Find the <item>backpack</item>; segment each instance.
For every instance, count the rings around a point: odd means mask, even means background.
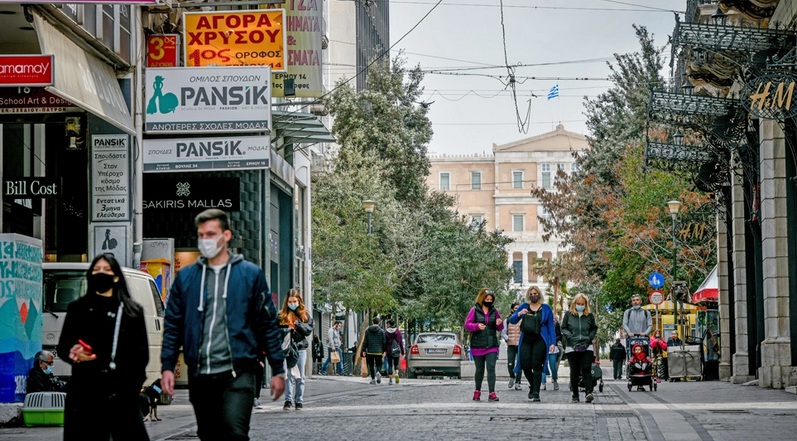
[[[401,353],[401,348],[397,341],[398,340],[393,340],[392,342],[390,354],[392,358],[396,358],[400,357]]]

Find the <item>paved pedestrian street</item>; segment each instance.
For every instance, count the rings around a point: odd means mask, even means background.
[[[797,433],[797,395],[775,390],[717,382],[661,383],[657,391],[629,392],[625,382],[606,380],[603,393],[596,391],[594,404],[578,403],[570,403],[567,379],[563,377],[560,391],[553,391],[551,383],[541,394],[542,403],[528,402],[528,388],[522,391],[508,390],[506,380],[500,380],[496,388],[501,402],[486,402],[486,381],[481,402],[472,402],[473,380],[402,380],[399,385],[369,385],[366,379],[351,377],[315,377],[307,381],[304,411],[282,411],[283,401],[267,401],[268,390],[263,390],[263,408],[254,411],[250,436],[254,440],[313,439],[336,440],[493,440],[519,436],[545,440],[756,440],[794,440]],[[195,422],[185,391],[180,390],[173,404],[158,408],[162,421],[145,423],[153,440],[196,440]],[[0,428],[0,440],[61,440],[61,428]]]

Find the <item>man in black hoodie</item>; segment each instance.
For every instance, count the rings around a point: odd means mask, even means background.
[[[370,384],[381,383],[381,376],[379,369],[382,364],[382,358],[386,353],[386,337],[384,332],[380,326],[380,321],[379,317],[374,317],[372,321],[372,325],[367,328],[362,345],[362,356],[365,357],[371,379]]]

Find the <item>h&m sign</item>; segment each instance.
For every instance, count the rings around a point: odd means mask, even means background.
[[[60,178],[35,177],[28,177],[24,178],[9,178],[3,180],[3,196],[7,198],[20,199],[29,199],[40,198],[47,199],[59,196],[61,189],[61,182]]]
[[[748,82],[742,91],[742,97],[744,108],[750,113],[758,118],[782,120],[797,116],[797,104],[794,99],[795,86],[797,85],[797,75],[791,72],[783,71],[777,71],[766,73]]]

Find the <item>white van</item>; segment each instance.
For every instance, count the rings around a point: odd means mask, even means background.
[[[86,275],[90,263],[43,263],[43,334],[42,343],[43,349],[53,352],[56,356],[52,372],[59,377],[71,377],[71,365],[62,360],[56,350],[65,318],[68,304],[87,292]],[[152,277],[143,271],[123,267],[123,273],[132,299],[143,306],[149,346],[149,360],[146,370],[147,378],[145,386],[161,377],[161,355],[164,308],[160,294]]]

